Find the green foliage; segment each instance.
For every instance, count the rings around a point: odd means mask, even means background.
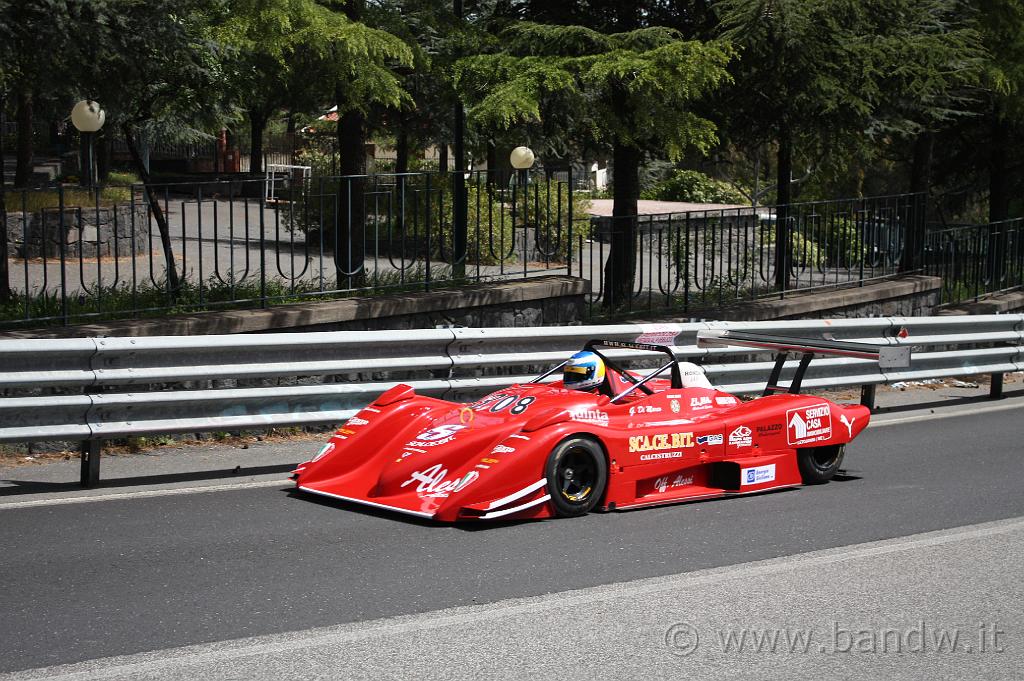
[[[311,173],[313,177],[326,177],[336,174],[337,164],[337,154],[332,151],[328,151],[319,145],[312,145],[301,148],[295,155],[295,163],[299,165],[311,166]]]
[[[138,177],[134,172],[126,171],[112,171],[108,173],[107,182],[107,186],[129,187],[139,183],[140,181]]]
[[[490,265],[513,262],[517,259],[517,252],[521,252],[521,243],[516,241],[517,233],[513,226],[511,206],[507,204],[502,205],[486,186],[470,185],[466,187],[467,197],[467,265]],[[438,217],[440,232],[431,248],[437,255],[448,261],[452,259],[453,235],[453,204],[451,199],[450,182],[446,182],[444,191],[438,193],[441,209]]]
[[[34,190],[9,194],[7,209],[11,212],[36,212],[42,210],[55,210],[61,207],[61,193],[63,194],[63,206],[67,209],[75,208],[104,207],[131,202],[132,190],[124,186],[108,186],[96,191],[86,189],[66,188],[61,192],[55,190]]]
[[[831,268],[852,268],[858,266],[866,256],[867,249],[861,229],[853,219],[843,216],[832,216],[819,222],[802,225],[790,234],[790,242],[794,264],[806,267]],[[774,245],[776,236],[775,225],[770,222],[764,222],[761,227],[761,234],[757,241],[758,245]]]
[[[698,171],[690,170],[676,170],[669,176],[641,194],[641,198],[666,201],[678,201],[698,203],[748,204],[746,197],[727,183],[710,177]]]
[[[140,285],[133,293],[129,284],[105,285],[88,293],[70,295],[67,301],[69,317],[93,320],[132,317],[162,317],[172,314],[183,314],[207,310],[252,308],[260,305],[261,289],[257,280],[224,283],[212,275],[206,282],[199,282],[183,279],[178,295],[172,301],[165,286]],[[268,304],[275,305],[306,302],[314,296],[318,299],[333,299],[420,290],[426,275],[422,264],[416,264],[402,274],[395,270],[372,272],[363,288],[322,293],[319,285],[311,281],[300,281],[292,285],[284,281],[268,278],[265,289]],[[7,322],[13,324],[25,319],[39,320],[44,324],[61,325],[62,303],[59,291],[33,292],[27,296],[16,291],[9,302],[0,304],[0,323]],[[431,285],[452,281],[451,268],[444,266],[434,266],[431,270]],[[325,288],[330,291],[332,282],[325,282]],[[132,310],[146,310],[134,314]]]
[[[662,150],[674,160],[691,148],[706,152],[715,141],[715,124],[692,111],[693,102],[728,79],[725,66],[734,52],[725,44],[683,40],[679,32],[659,27],[606,35],[580,26],[550,26],[525,22],[508,27],[502,37],[507,47],[504,52],[469,57],[456,63],[455,82],[471,104],[468,113],[471,121],[485,128],[506,129],[513,125],[540,120],[546,101],[553,98],[585,116],[573,132],[606,143]]]

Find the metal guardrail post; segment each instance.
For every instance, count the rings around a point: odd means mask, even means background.
[[[991,375],[990,390],[989,397],[992,399],[1002,399],[1004,395],[1003,394],[1004,373],[996,373]]]
[[[91,439],[82,442],[80,450],[81,466],[80,483],[82,487],[88,488],[97,485],[99,481],[101,449],[103,441]]]
[[[874,412],[876,407],[876,394],[877,384],[870,384],[868,385],[862,385],[861,390],[860,405],[867,407],[870,411]]]

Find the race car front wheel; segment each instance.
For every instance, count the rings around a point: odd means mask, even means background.
[[[581,437],[573,437],[563,441],[551,451],[547,460],[545,470],[548,489],[556,514],[561,517],[572,517],[586,514],[595,507],[603,493],[607,480],[607,462],[601,446],[592,439]]]
[[[828,446],[807,448],[797,450],[797,462],[804,484],[820,484],[830,481],[838,471],[843,461],[845,450],[845,445]]]

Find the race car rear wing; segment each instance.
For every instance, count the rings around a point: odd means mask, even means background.
[[[878,361],[880,369],[905,368],[910,367],[910,348],[906,346],[884,346],[855,342],[818,339],[808,339],[760,334],[731,330],[708,330],[697,332],[697,347],[720,346],[740,346],[776,351],[776,357],[774,366],[763,395],[781,392],[799,393],[803,378],[814,355],[841,356]],[[801,354],[800,362],[789,387],[780,387],[778,383],[785,363],[790,354]]]

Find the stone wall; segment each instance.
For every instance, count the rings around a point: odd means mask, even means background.
[[[866,283],[862,286],[837,289],[827,289],[789,295],[783,299],[761,300],[707,312],[707,318],[750,321],[788,319],[853,318],[887,316],[928,316],[936,314],[940,300],[941,278],[919,275],[908,275],[895,278]]]
[[[217,311],[172,316],[161,319],[129,320],[69,327],[4,332],[0,337],[13,338],[186,335],[351,330],[392,330],[457,326],[476,327],[523,327],[578,324],[585,319],[589,282],[580,278],[564,276],[544,276],[511,282],[482,283],[474,288],[438,289],[426,292],[360,297],[270,307],[266,309]]]
[[[125,204],[114,207],[50,209],[29,213],[11,212],[7,213],[8,231],[8,253],[20,258],[60,258],[62,253],[67,258],[125,255],[148,252],[148,214],[144,204],[134,206],[134,221],[132,204]]]

